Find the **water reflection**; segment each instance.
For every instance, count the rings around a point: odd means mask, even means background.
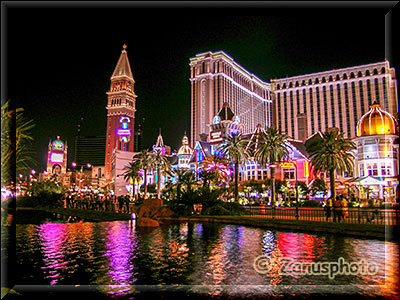
[[[189,223],[164,225],[154,229],[137,228],[128,222],[106,222],[98,223],[80,222],[68,224],[64,223],[24,224],[17,224],[17,264],[20,284],[75,285],[98,285],[100,293],[116,296],[136,294],[140,285],[189,285],[192,292],[200,291],[213,295],[219,295],[240,293],[256,295],[287,295],[309,293],[353,292],[358,294],[369,293],[393,296],[398,295],[398,243],[367,239],[361,239],[337,236],[282,232],[232,225]],[[279,269],[287,258],[310,264],[320,261],[336,261],[340,256],[349,261],[358,261],[362,259],[375,264],[380,268],[376,276],[357,275],[340,275],[331,280],[326,276],[280,275]],[[267,274],[257,273],[253,266],[255,259],[261,255],[266,255],[274,266]]]

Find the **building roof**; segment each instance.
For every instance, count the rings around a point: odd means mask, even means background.
[[[394,116],[387,112],[382,109],[379,103],[375,101],[370,107],[370,109],[367,113],[362,116],[357,125],[357,136],[379,135],[392,134],[398,134],[398,126],[397,121]]]
[[[221,121],[234,121],[234,118],[235,116],[233,112],[230,107],[228,102],[225,102],[223,105],[223,106],[218,114],[218,117],[219,115]]]
[[[134,81],[126,51],[126,45],[123,45],[123,49],[115,69],[111,77],[111,79],[113,79],[127,77],[133,80]]]

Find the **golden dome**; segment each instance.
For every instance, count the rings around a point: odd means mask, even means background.
[[[370,107],[370,109],[359,121],[357,125],[357,136],[379,135],[392,134],[397,134],[398,131],[397,126],[397,120],[389,113],[381,109],[380,104],[375,101]]]

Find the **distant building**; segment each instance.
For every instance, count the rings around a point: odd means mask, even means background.
[[[364,115],[375,100],[381,103],[383,109],[396,116],[398,111],[397,90],[397,82],[394,68],[391,68],[388,61],[327,71],[272,80],[272,85],[274,101],[275,126],[293,138],[304,140],[318,131],[325,132],[329,128],[336,127],[348,138],[356,138],[356,129],[358,120]]]
[[[210,52],[201,53],[190,59],[191,103],[191,135],[190,144],[194,147],[196,141],[201,140],[200,135],[204,135],[208,137],[210,130],[207,125],[212,123],[213,119],[222,107],[223,103],[227,102],[231,108],[244,124],[243,133],[251,133],[257,124],[261,124],[265,128],[272,125],[272,101],[271,84],[265,82],[260,79],[242,67],[223,51],[214,52]]]
[[[49,142],[48,148],[47,165],[46,171],[43,174],[43,179],[48,180],[55,175],[57,176],[59,182],[62,182],[63,185],[69,187],[70,185],[70,179],[71,175],[67,168],[67,151],[68,147],[66,142],[62,141],[59,136],[54,140]]]
[[[111,84],[110,89],[107,93],[108,97],[107,110],[107,125],[106,140],[105,163],[105,176],[107,180],[116,180],[111,176],[112,172],[112,166],[111,159],[115,149],[119,151],[125,151],[133,153],[134,149],[134,125],[136,100],[137,96],[134,91],[134,86],[135,82],[131,70],[126,50],[126,46],[125,44],[115,69],[111,77]]]
[[[74,161],[77,166],[87,165],[88,163],[94,166],[105,166],[105,155],[104,155],[106,147],[106,136],[76,136],[75,141],[75,154]]]
[[[143,134],[140,123],[135,133],[134,134],[134,152],[141,152],[143,149]]]
[[[396,189],[398,192],[399,180],[399,135],[398,122],[394,116],[381,108],[380,103],[374,102],[370,107],[369,111],[361,117],[357,125],[357,137],[353,139],[357,147],[354,171],[354,179],[350,181],[350,184],[359,186],[360,198],[364,199],[368,198],[383,199],[388,202],[395,202],[396,196]]]

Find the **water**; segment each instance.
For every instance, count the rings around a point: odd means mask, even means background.
[[[16,265],[17,283],[16,290],[22,293],[27,286],[36,286],[48,289],[64,288],[63,292],[74,290],[90,291],[99,296],[137,298],[149,292],[164,292],[170,290],[192,296],[260,298],[264,297],[341,294],[385,296],[391,298],[398,297],[398,243],[379,240],[357,238],[334,235],[295,233],[224,224],[194,223],[164,224],[154,229],[137,228],[128,221],[106,222],[81,222],[69,223],[59,218],[48,219],[32,224],[16,224]],[[317,262],[337,262],[340,257],[347,262],[358,262],[363,260],[376,267],[375,274],[338,275],[331,279],[326,275],[278,274],[286,259],[309,264]],[[268,259],[269,265],[275,266],[263,274],[255,271],[254,262],[261,255]]]

